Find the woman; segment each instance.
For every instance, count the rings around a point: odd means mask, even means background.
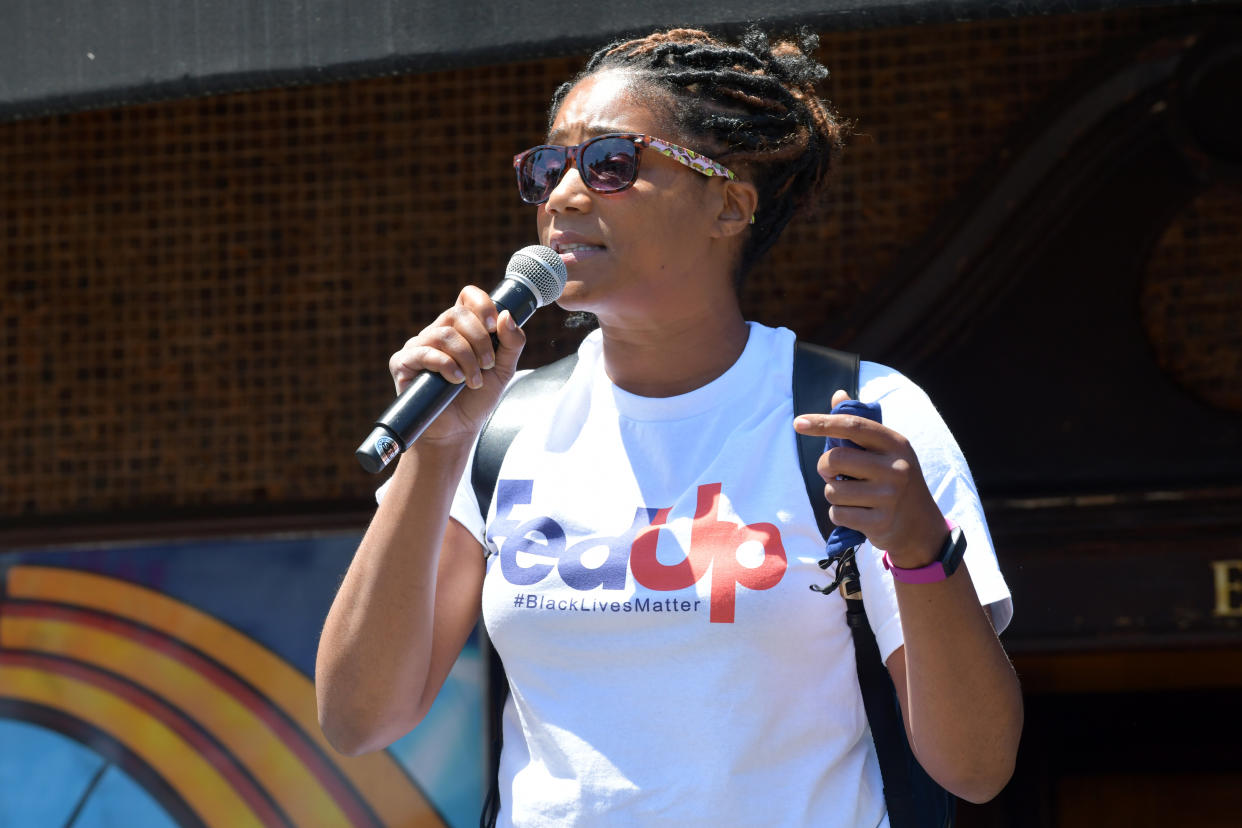
[[[972,802],[993,797],[1011,775],[1023,715],[1017,681],[993,629],[1008,622],[1009,600],[965,461],[928,400],[907,380],[884,366],[863,363],[860,398],[881,403],[885,425],[842,415],[793,416],[790,398],[793,333],[745,322],[735,287],[798,209],[819,195],[838,147],[840,128],[812,87],[827,72],[810,57],[814,38],[775,44],[753,31],[734,47],[694,30],[675,30],[605,47],[553,98],[547,144],[518,157],[520,195],[536,206],[539,240],[559,252],[570,274],[559,305],[598,319],[547,421],[526,425],[508,452],[486,522],[464,476],[478,430],[514,373],[525,335],[473,286],[389,361],[398,390],[423,368],[469,386],[401,459],[330,611],[320,644],[316,676],[321,722],[331,743],[348,754],[380,749],[408,732],[427,712],[481,611],[511,681],[500,773],[501,825],[886,825],[884,797],[859,695],[842,599],[806,589],[827,579],[815,564],[824,552],[794,456],[794,431],[850,439],[864,449],[833,449],[819,461],[833,521],[868,535],[858,557],[868,609],[918,760],[943,787]],[[964,567],[933,583],[905,583],[886,573],[882,549],[894,574],[931,565],[946,545],[946,518],[970,539]]]

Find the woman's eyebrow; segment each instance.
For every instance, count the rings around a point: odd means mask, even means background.
[[[637,134],[631,130],[615,125],[592,125],[584,129],[585,133],[590,137],[612,133],[618,133]],[[546,139],[549,144],[559,144],[566,133],[566,130],[558,128],[549,132]]]

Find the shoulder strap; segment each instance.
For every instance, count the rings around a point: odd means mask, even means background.
[[[881,657],[865,611],[856,566],[852,559],[840,565],[848,567],[842,590],[847,609],[846,618],[852,633],[859,684],[880,767],[891,828],[952,828],[955,814],[955,799],[932,780],[917,761],[908,742],[894,686]],[[859,396],[859,356],[798,341],[795,349],[793,376],[794,415],[829,411],[833,392],[844,388],[854,400]],[[798,455],[804,483],[821,535],[826,539],[833,529],[816,464],[824,449],[824,439],[798,435]]]
[[[536,369],[512,383],[503,394],[480,432],[471,471],[471,482],[481,513],[486,520],[495,491],[502,462],[516,435],[526,423],[537,417],[543,408],[549,405],[555,392],[566,382],[577,362],[577,353]],[[500,797],[498,785],[499,760],[502,747],[502,719],[504,703],[508,693],[508,684],[503,665],[494,648],[485,645],[488,660],[487,679],[489,754],[489,774],[488,789],[480,817],[480,828],[494,828],[500,807]]]
[[[576,365],[577,357],[576,353],[536,369],[512,383],[502,396],[480,432],[471,474],[471,482],[483,516],[486,520],[497,482],[501,465],[511,443],[523,426],[534,418],[542,407],[547,405],[553,393],[565,383]]]
[[[832,394],[839,389],[846,389],[852,399],[857,399],[858,391],[860,359],[858,355],[799,341],[795,345],[793,368],[793,402],[795,415],[806,413],[824,413],[830,410]],[[824,484],[817,471],[817,463],[824,450],[824,438],[797,434],[799,462],[809,500],[822,535],[826,539],[834,526],[828,516],[828,504],[823,495]]]

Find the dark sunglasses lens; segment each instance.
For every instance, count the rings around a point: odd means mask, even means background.
[[[594,141],[584,148],[582,156],[583,176],[586,183],[593,189],[600,192],[613,192],[624,189],[635,182],[638,169],[638,150],[632,139],[609,137]]]
[[[566,167],[566,154],[563,148],[542,147],[528,153],[520,166],[518,176],[520,197],[528,203],[537,204],[546,200],[560,179]]]

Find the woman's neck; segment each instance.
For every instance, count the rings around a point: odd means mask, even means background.
[[[748,339],[749,329],[737,305],[733,303],[730,308],[635,326],[612,324],[600,319],[605,369],[610,379],[620,388],[636,395],[650,397],[668,397],[686,393],[707,384],[727,371],[741,355]]]

